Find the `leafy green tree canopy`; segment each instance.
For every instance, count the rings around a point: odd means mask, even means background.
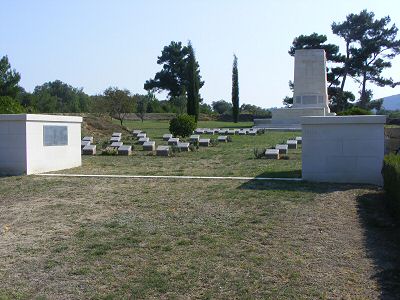
[[[84,93],[82,88],[78,89],[71,86],[59,80],[55,80],[55,81],[42,84],[44,85],[36,86],[33,93],[36,97],[37,102],[32,105],[34,106],[36,105],[39,112],[50,112],[72,113],[87,112],[89,109],[89,105],[90,99],[88,95]]]
[[[218,101],[212,102],[212,106],[214,111],[219,114],[230,114],[232,111],[232,104],[224,100],[220,100]]]
[[[123,124],[123,122],[129,114],[134,112],[135,106],[134,99],[130,96],[130,92],[126,89],[122,90],[115,87],[110,87],[104,91],[104,97],[105,103],[111,116],[115,118],[120,121],[121,127]]]
[[[20,105],[18,101],[15,100],[9,96],[0,96],[0,114],[17,114],[25,112],[24,108]]]

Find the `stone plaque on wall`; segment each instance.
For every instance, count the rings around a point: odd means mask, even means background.
[[[68,127],[66,126],[44,125],[43,126],[43,145],[46,146],[63,146],[68,145]]]

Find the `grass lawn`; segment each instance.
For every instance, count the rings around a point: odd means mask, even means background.
[[[301,135],[301,132],[268,132],[258,136],[232,136],[233,143],[221,143],[214,147],[205,148],[200,147],[198,151],[177,153],[172,157],[159,157],[151,155],[147,151],[143,151],[141,145],[136,144],[136,140],[126,135],[122,137],[125,144],[132,144],[134,148],[133,155],[129,157],[118,156],[112,157],[107,157],[99,155],[92,157],[83,156],[83,167],[65,171],[69,173],[118,174],[149,175],[183,175],[206,176],[233,176],[286,177],[301,177],[301,149],[289,151],[289,160],[277,160],[255,159],[253,152],[254,148],[262,149],[285,141],[289,138]],[[168,132],[168,121],[127,121],[123,124],[130,129],[142,129],[152,140],[156,141],[156,145],[167,145],[166,141],[162,141],[162,135]],[[228,122],[206,121],[208,122],[199,122],[198,127],[215,128],[240,128],[249,126],[253,123],[245,122],[236,124]],[[216,138],[218,135],[200,135],[203,137]],[[100,145],[107,140],[94,141]]]
[[[229,181],[73,178],[51,178],[27,176],[0,178],[0,299],[217,299],[378,298],[382,293],[393,296],[399,291],[398,247],[393,241],[399,241],[399,229],[376,212],[382,210],[380,190],[369,187],[334,185],[312,185],[304,183],[270,183]]]
[[[85,178],[22,176],[18,177],[0,177],[0,299],[298,299],[325,299],[340,298],[373,299],[380,298],[395,299],[400,293],[400,228],[390,217],[384,207],[382,190],[371,186],[350,185],[314,184],[303,182],[273,182],[220,180]],[[275,143],[297,133],[268,133],[256,137],[234,136],[234,142],[190,153],[180,153],[170,158],[150,156],[137,149],[132,157],[111,157],[107,156],[85,157],[83,167],[67,171],[72,173],[125,174],[224,175],[256,176],[261,174],[295,176],[300,174],[300,150],[291,152],[289,160],[274,161],[253,159],[252,148]],[[151,137],[159,141],[162,134],[166,132],[166,122],[144,122],[135,122],[128,126],[146,130]],[[213,126],[207,123],[201,127],[222,127],[220,123]]]

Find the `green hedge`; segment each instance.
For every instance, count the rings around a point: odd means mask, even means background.
[[[388,203],[390,208],[394,211],[396,215],[400,217],[400,155],[392,154],[385,156],[382,171],[384,182],[384,188],[387,194]]]
[[[372,114],[371,111],[354,106],[348,109],[341,112],[338,112],[337,115],[341,116],[358,115],[370,115]]]

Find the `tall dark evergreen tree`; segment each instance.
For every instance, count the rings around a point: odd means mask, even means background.
[[[190,49],[189,45],[185,46],[180,42],[171,41],[170,45],[164,47],[160,56],[158,57],[157,64],[162,65],[162,70],[156,73],[154,79],[147,80],[144,85],[144,89],[148,91],[168,91],[169,97],[179,97],[188,91],[188,85],[189,81],[187,76],[189,75],[188,66]],[[199,78],[199,89],[205,84],[201,79],[199,70],[199,66],[196,62],[196,71]]]
[[[238,73],[237,58],[235,54],[234,56],[232,72],[232,107],[233,119],[236,124],[238,122],[239,112],[239,90]]]
[[[198,68],[198,64],[195,57],[194,50],[189,40],[188,48],[187,67],[187,80],[186,84],[187,90],[187,111],[188,115],[191,115],[195,117],[196,122],[198,121],[199,111],[199,106],[200,98],[199,91],[201,82]]]
[[[14,99],[17,95],[20,90],[20,88],[18,84],[21,78],[19,73],[14,70],[16,69],[12,69],[7,56],[3,56],[0,60],[0,96],[8,96]]]

